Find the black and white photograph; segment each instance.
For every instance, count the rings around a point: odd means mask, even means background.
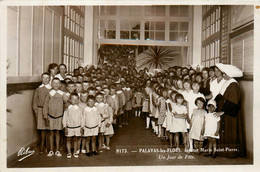
[[[260,152],[255,152],[257,129],[257,97],[255,90],[255,75],[259,73],[256,63],[256,42],[255,15],[260,12],[260,7],[253,3],[236,4],[209,3],[205,2],[185,4],[169,2],[141,1],[134,3],[118,1],[86,3],[75,1],[49,3],[27,1],[23,4],[17,1],[9,2],[0,2],[2,23],[0,27],[3,37],[1,48],[1,82],[5,79],[3,86],[3,118],[1,125],[1,144],[4,162],[0,165],[7,170],[21,170],[25,168],[33,171],[43,168],[47,170],[71,167],[98,168],[106,167],[121,168],[132,167],[155,170],[161,165],[173,169],[177,166],[186,167],[192,166],[214,168],[226,166],[236,169],[243,167],[252,167],[252,171],[257,171],[255,156]]]

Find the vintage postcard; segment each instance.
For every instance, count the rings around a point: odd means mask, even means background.
[[[171,170],[175,169],[194,170],[209,168],[214,171],[246,170],[257,171],[258,167],[258,118],[259,104],[258,99],[259,57],[260,3],[255,1],[118,1],[22,1],[2,0],[0,4],[1,34],[1,107],[2,111],[1,130],[1,167],[2,171],[17,170],[80,170],[132,170]]]

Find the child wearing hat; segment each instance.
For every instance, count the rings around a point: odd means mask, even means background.
[[[205,136],[208,140],[209,144],[209,153],[205,156],[212,156],[212,158],[216,158],[216,150],[217,146],[216,139],[217,139],[221,138],[219,137],[220,119],[220,117],[217,117],[213,114],[217,113],[215,111],[217,107],[216,105],[216,101],[212,99],[208,101],[207,107],[209,112],[208,112],[205,117],[204,132],[203,130],[204,138]]]

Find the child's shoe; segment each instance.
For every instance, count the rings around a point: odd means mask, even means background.
[[[76,153],[73,153],[73,155],[76,159],[77,158],[80,156]]]
[[[55,154],[56,156],[61,157],[63,155],[59,152],[61,151],[56,151]]]
[[[77,149],[76,154],[79,154],[80,152],[80,150],[78,150]]]
[[[48,151],[50,152],[46,155],[49,157],[53,156],[54,154],[54,152],[52,151]]]
[[[83,149],[81,150],[82,154],[85,154],[86,152],[87,151]]]
[[[107,149],[105,150],[110,151],[110,147],[109,146],[105,148]]]
[[[89,152],[87,152],[86,155],[87,156],[89,157],[93,155]]]
[[[105,144],[103,144],[102,147],[102,149],[106,149],[107,148]]]
[[[68,152],[67,157],[69,159],[72,157],[70,152],[69,154]]]
[[[96,151],[92,152],[93,155],[98,155],[100,154]]]

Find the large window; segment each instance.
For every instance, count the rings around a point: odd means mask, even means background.
[[[115,44],[119,44],[144,45],[162,45],[166,46],[170,45],[175,46],[191,46],[192,28],[192,14],[191,16],[192,7],[179,5],[180,6],[168,6],[160,5],[158,6],[104,6],[96,7],[95,14],[95,26],[97,31],[95,34],[95,42],[99,44],[108,43]]]
[[[98,39],[115,39],[116,37],[116,21],[114,20],[100,20],[98,23]]]
[[[155,40],[164,41],[165,39],[165,22],[157,21],[147,21],[145,24],[145,40]]]
[[[62,23],[63,7],[34,6],[14,6],[7,8],[7,53],[8,67],[7,71],[8,79],[8,83],[21,82],[32,82],[39,81],[39,76],[48,69],[48,65],[51,63],[61,63],[62,59],[62,29],[63,31]]]
[[[64,9],[64,48],[63,59],[63,63],[67,65],[68,71],[69,73],[73,71],[75,68],[79,67],[80,63],[83,62],[83,56],[84,56],[83,52],[84,46],[83,48],[84,38],[84,14],[85,14],[84,10],[85,10],[84,6],[65,6]]]

